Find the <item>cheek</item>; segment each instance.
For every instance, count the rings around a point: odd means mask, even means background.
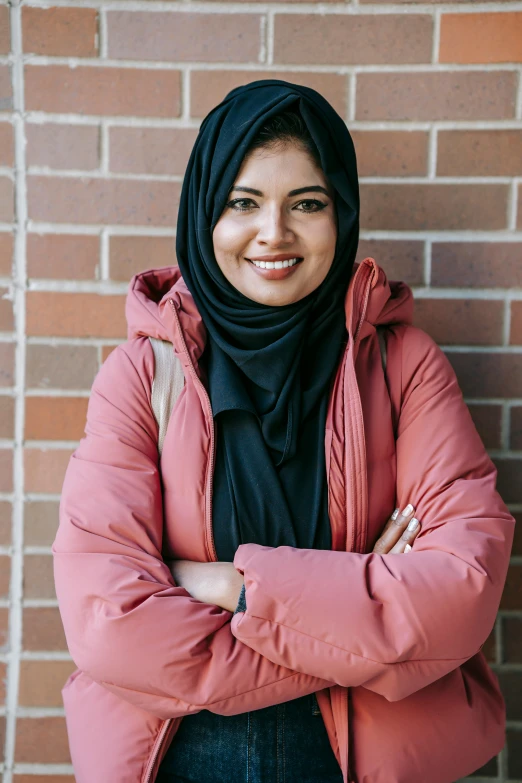
[[[216,224],[213,234],[213,242],[215,255],[217,260],[222,259],[230,255],[239,254],[246,243],[247,239],[247,234],[246,227],[239,225],[236,221],[224,219]]]

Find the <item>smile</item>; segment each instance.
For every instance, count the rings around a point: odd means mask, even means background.
[[[258,268],[265,269],[280,269],[292,267],[304,259],[302,258],[296,257],[291,259],[286,259],[282,261],[273,261],[275,262],[257,260],[255,259],[247,259]]]

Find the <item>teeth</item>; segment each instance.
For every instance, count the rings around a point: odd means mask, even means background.
[[[272,262],[262,261],[251,259],[253,264],[260,268],[267,269],[279,269],[291,267],[298,263],[299,258],[288,259],[288,260]]]

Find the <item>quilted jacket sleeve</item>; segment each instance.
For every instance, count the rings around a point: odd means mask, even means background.
[[[157,448],[157,428],[141,378],[129,356],[127,344],[116,348],[102,366],[92,386],[84,437],[70,458],[61,494],[59,527],[53,546],[55,584],[68,646],[75,664],[92,679],[142,709],[163,718],[181,716],[204,708],[220,714],[236,714],[285,701],[332,685],[328,681],[275,664],[234,637],[230,629],[231,611],[193,599],[185,589],[175,585],[170,570],[161,557],[163,514]]]
[[[232,632],[237,638],[280,665],[328,679],[342,686],[364,686],[394,702],[432,683],[479,652],[494,625],[508,566],[515,522],[496,491],[496,471],[476,431],[449,361],[427,334],[412,326],[402,328],[398,378],[402,378],[402,402],[397,441],[397,505],[412,501],[423,526],[409,555],[323,551],[246,544],[239,547],[233,563],[244,576],[247,609],[232,618]]]

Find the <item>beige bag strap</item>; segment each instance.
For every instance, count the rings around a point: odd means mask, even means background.
[[[377,332],[379,343],[380,350],[381,354],[381,358],[383,370],[385,373],[386,369],[387,356],[386,349],[386,343],[384,335],[384,329],[381,327],[377,327]]]
[[[162,340],[157,338],[149,337],[154,352],[155,362],[154,376],[152,385],[151,402],[153,412],[159,429],[158,442],[158,452],[161,456],[164,439],[172,409],[179,396],[184,385],[185,380],[182,365],[175,353],[171,342]]]

